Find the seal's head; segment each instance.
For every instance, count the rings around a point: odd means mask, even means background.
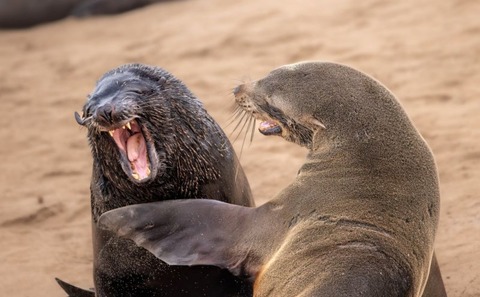
[[[88,128],[88,135],[94,158],[99,165],[103,174],[118,180],[119,172],[123,171],[131,182],[142,184],[152,180],[158,175],[163,175],[170,164],[167,155],[175,155],[175,149],[179,148],[178,141],[169,139],[179,133],[174,123],[181,125],[192,117],[188,109],[203,111],[201,105],[181,82],[165,71],[144,65],[132,64],[122,66],[105,74],[98,82],[83,108],[83,115],[75,114],[75,118],[79,124]],[[189,119],[183,122],[182,116]]]
[[[316,148],[322,142],[328,141],[336,146],[363,142],[386,128],[378,129],[379,125],[383,125],[380,118],[387,118],[387,121],[393,121],[397,118],[401,122],[408,122],[403,111],[399,113],[401,109],[391,93],[377,81],[354,69],[340,64],[325,62],[303,62],[283,66],[272,71],[265,77],[257,81],[240,85],[234,91],[236,102],[247,112],[262,121],[258,130],[265,135],[278,135],[287,140],[312,149]]]

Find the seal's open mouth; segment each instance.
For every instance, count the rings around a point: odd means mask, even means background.
[[[263,134],[264,135],[281,135],[282,133],[282,129],[280,125],[274,121],[270,120],[268,120],[260,123],[259,130],[259,132]]]
[[[132,120],[119,128],[107,131],[112,137],[119,148],[121,153],[126,157],[130,164],[131,176],[136,180],[140,181],[149,177],[151,172],[147,149],[147,143],[143,133],[141,127],[136,120]]]

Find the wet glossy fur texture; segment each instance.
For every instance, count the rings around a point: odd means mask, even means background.
[[[251,296],[251,284],[236,278],[227,271],[214,267],[176,267],[168,266],[146,250],[125,239],[120,238],[110,232],[97,228],[96,222],[102,213],[120,207],[132,204],[183,198],[210,198],[245,206],[252,206],[253,202],[248,182],[227,138],[221,129],[205,110],[200,102],[183,83],[163,69],[145,65],[132,64],[122,66],[107,73],[100,79],[84,107],[82,117],[78,116],[76,121],[88,128],[88,136],[93,158],[93,171],[91,183],[91,196],[94,250],[94,279],[97,296]],[[136,181],[127,175],[121,164],[119,149],[112,138],[102,125],[105,118],[121,123],[132,118],[142,125],[145,138],[150,145],[149,156],[153,164],[150,179],[145,182]],[[105,104],[110,106],[111,115],[103,116]],[[188,209],[191,215],[195,214],[196,209]]]

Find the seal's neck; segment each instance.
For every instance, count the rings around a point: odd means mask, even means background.
[[[349,153],[342,150],[337,150],[333,149],[331,150],[311,150],[306,157],[306,161],[299,170],[298,175],[300,177],[313,176],[316,178],[328,178],[345,177],[351,175],[355,175],[362,171],[362,167],[358,163]]]

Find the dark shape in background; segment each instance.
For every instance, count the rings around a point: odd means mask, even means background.
[[[0,0],[0,28],[26,28],[40,24],[58,20],[69,16],[84,17],[99,15],[117,14],[158,2],[164,2],[169,0]]]

